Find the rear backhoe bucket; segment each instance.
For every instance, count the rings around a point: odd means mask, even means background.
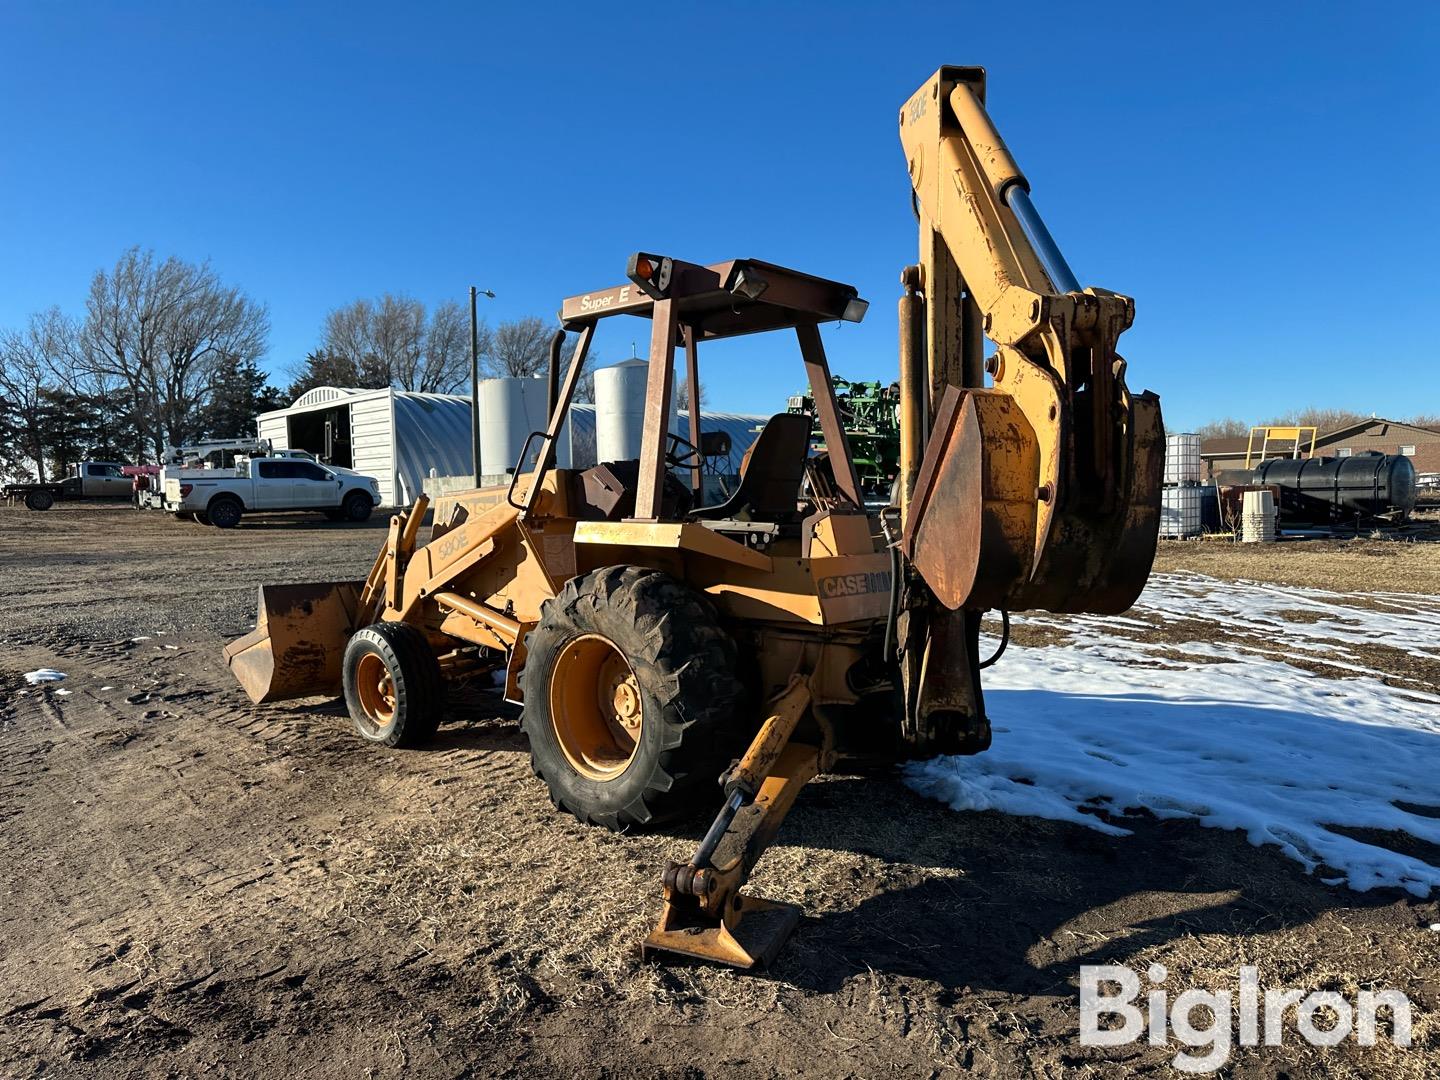
[[[1014,398],[997,390],[962,391],[950,386],[943,396],[917,477],[901,548],[939,601],[948,609],[1120,613],[1134,602],[1149,575],[1157,541],[1164,434],[1157,400],[1151,393],[1136,395],[1122,406],[1121,438],[1110,476],[1088,483],[1070,482],[1068,496],[1046,516],[1052,493],[1041,481],[1042,441]]]
[[[362,581],[260,586],[256,629],[225,647],[224,654],[228,666],[253,702],[259,703],[311,696],[338,695],[341,691],[343,654],[350,635],[356,630]]]

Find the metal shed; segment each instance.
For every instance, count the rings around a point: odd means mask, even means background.
[[[400,506],[414,502],[428,476],[464,476],[472,474],[469,396],[326,386],[309,390],[286,409],[263,413],[256,420],[258,438],[269,440],[273,448],[307,449],[329,464],[350,468],[379,479],[383,506]],[[557,451],[557,461],[563,466],[582,468],[595,464],[595,406],[576,404]],[[703,412],[702,430],[724,430],[732,439],[731,461],[722,471],[737,472],[741,458],[767,417],[748,414]],[[520,449],[517,444],[494,461],[482,460],[482,472],[489,481],[500,482],[514,465]],[[679,434],[688,437],[688,417],[680,416]],[[534,427],[543,427],[543,417],[534,418]]]

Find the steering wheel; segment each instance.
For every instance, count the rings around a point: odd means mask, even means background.
[[[665,460],[667,465],[672,468],[692,468],[703,463],[703,456],[698,448],[688,440],[670,431],[665,454]]]

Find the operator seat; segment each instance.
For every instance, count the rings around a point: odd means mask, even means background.
[[[809,448],[812,422],[810,415],[795,413],[775,414],[767,421],[751,449],[735,492],[724,503],[699,509],[690,515],[693,520],[710,520],[735,519],[747,510],[751,520],[766,521],[783,520],[795,516]]]

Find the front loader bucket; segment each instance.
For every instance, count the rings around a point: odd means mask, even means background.
[[[356,629],[362,581],[260,586],[256,629],[225,647],[224,654],[228,666],[253,702],[259,703],[311,696],[337,696],[341,691],[343,654],[349,637]]]

